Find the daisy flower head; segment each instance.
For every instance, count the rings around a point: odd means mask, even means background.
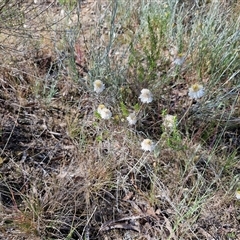
[[[205,91],[204,93],[204,89],[203,85],[197,83],[193,84],[189,89],[189,93],[188,94],[190,98],[195,99],[201,98],[204,95]]]
[[[112,114],[110,110],[106,108],[103,108],[100,113],[101,118],[108,120],[109,119],[112,117]]]
[[[101,116],[101,112],[104,111],[102,110],[106,108],[105,105],[101,104],[100,104],[97,109],[97,111]]]
[[[135,113],[133,113],[129,114],[130,115],[126,118],[128,121],[129,125],[135,125],[137,121],[137,118]]]
[[[184,57],[177,57],[173,62],[174,64],[180,66],[184,63],[185,59]]]
[[[238,200],[240,200],[240,190],[236,190],[235,195]]]
[[[152,102],[153,98],[153,96],[150,90],[148,89],[143,89],[142,88],[141,93],[139,97],[141,101],[141,102],[145,103],[149,103]]]
[[[153,151],[155,147],[154,142],[152,140],[148,139],[144,139],[141,143],[141,149],[145,151]]]
[[[105,88],[105,84],[100,80],[96,80],[96,82],[95,80],[93,84],[94,86],[94,91],[97,93],[101,93]]]
[[[175,116],[168,114],[165,116],[164,115],[163,126],[167,129],[171,129],[175,126],[176,120],[176,116]]]

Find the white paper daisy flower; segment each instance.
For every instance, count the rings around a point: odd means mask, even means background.
[[[180,66],[184,63],[185,59],[184,57],[177,57],[173,62],[174,64]]]
[[[197,83],[193,84],[189,89],[189,93],[188,94],[190,98],[195,99],[201,98],[204,95],[205,91],[204,93],[204,89],[203,85],[201,85]]]
[[[106,108],[102,109],[100,114],[101,118],[108,120],[109,119],[112,117],[112,114],[110,110]]]
[[[168,114],[165,116],[164,117],[163,122],[163,126],[168,129],[171,129],[175,126],[176,122],[176,116],[175,116]]]
[[[101,104],[100,104],[97,109],[97,112],[101,115],[102,110],[106,108],[105,105]]]
[[[100,80],[96,80],[96,82],[95,80],[93,84],[94,86],[94,91],[97,93],[101,93],[105,88],[105,84]]]
[[[137,121],[137,118],[135,113],[133,113],[129,114],[130,115],[126,118],[128,121],[129,125],[135,125]]]
[[[112,114],[110,110],[105,107],[105,105],[101,104],[98,106],[97,112],[100,114],[101,118],[108,120],[109,119],[112,117]]]
[[[152,102],[153,98],[153,96],[150,90],[146,89],[142,89],[141,92],[140,96],[139,97],[141,101],[141,102],[145,103],[149,103]]]
[[[145,151],[153,151],[155,147],[154,142],[152,140],[148,139],[144,139],[141,143],[141,149]]]

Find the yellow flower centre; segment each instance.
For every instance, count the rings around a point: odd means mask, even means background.
[[[102,104],[100,104],[98,108],[102,110],[103,109],[105,109],[105,106]]]
[[[200,85],[198,84],[194,84],[192,87],[192,88],[194,92],[198,92],[200,89]]]
[[[148,139],[144,142],[148,145],[151,145],[151,141],[152,140]]]
[[[95,82],[95,83],[97,87],[101,87],[102,86],[102,82],[99,80]]]

